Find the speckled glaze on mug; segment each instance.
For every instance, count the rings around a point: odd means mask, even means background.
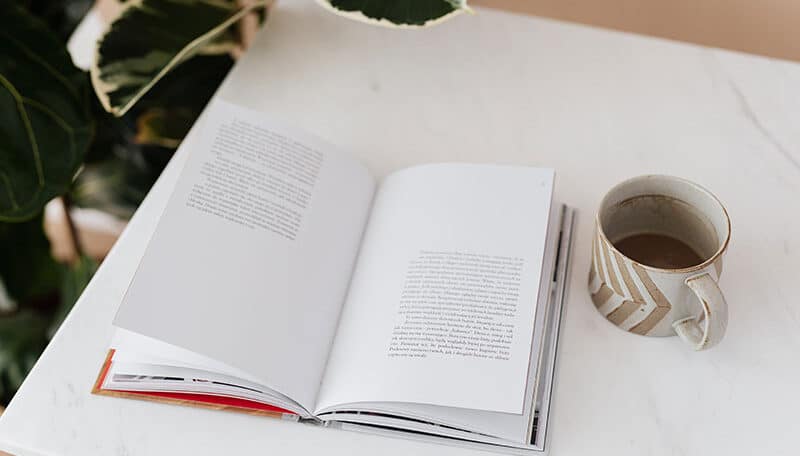
[[[672,176],[648,175],[628,180],[612,188],[602,200],[596,216],[596,230],[592,245],[592,263],[589,276],[589,292],[598,311],[615,325],[626,331],[645,336],[668,336],[677,335],[695,350],[707,349],[717,344],[724,336],[728,319],[727,304],[717,282],[722,271],[723,257],[729,243],[731,232],[730,220],[724,207],[714,195],[697,184]],[[679,269],[658,268],[635,261],[615,248],[615,242],[637,234],[665,235],[682,241],[700,255],[703,261],[696,265]]]

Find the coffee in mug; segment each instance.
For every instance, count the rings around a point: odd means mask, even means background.
[[[651,336],[670,336],[676,334],[696,350],[709,348],[722,340],[727,324],[727,304],[717,282],[722,270],[722,259],[730,240],[730,222],[726,210],[716,197],[698,185],[685,180],[668,176],[650,175],[630,179],[611,189],[601,202],[597,215],[588,290],[596,307],[609,321],[624,330],[637,334]]]

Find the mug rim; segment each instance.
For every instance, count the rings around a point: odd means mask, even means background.
[[[661,174],[646,174],[627,179],[615,185],[608,190],[602,198],[598,209],[595,215],[595,220],[598,231],[602,239],[613,251],[632,262],[648,270],[665,273],[675,273],[677,274],[695,272],[704,269],[715,262],[727,249],[731,235],[731,224],[729,215],[724,205],[714,194],[702,186],[692,181],[679,177]],[[721,209],[725,220],[727,231],[725,239],[721,242],[714,254],[704,261],[696,265],[684,268],[659,268],[642,263],[631,258],[620,251],[616,247],[607,237],[600,219],[600,215],[604,208],[606,200],[614,191],[623,186],[639,181],[653,178],[659,178],[679,182],[688,185],[710,197]]]

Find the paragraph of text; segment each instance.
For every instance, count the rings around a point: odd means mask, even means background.
[[[188,197],[187,206],[249,228],[269,231],[290,240],[295,239],[302,223],[304,212],[308,207],[323,159],[322,153],[274,132],[242,121],[234,120],[221,126],[213,142],[208,159],[201,165],[200,174]]]
[[[509,360],[514,331],[514,319],[517,313],[523,262],[520,258],[451,251],[421,251],[416,259],[409,264],[398,308],[398,322],[394,328],[388,352],[389,357],[425,357],[430,356],[483,358]]]

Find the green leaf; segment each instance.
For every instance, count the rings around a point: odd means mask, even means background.
[[[130,2],[101,39],[91,73],[93,86],[105,109],[119,117],[126,112],[165,75],[180,63],[199,53],[206,52],[227,52],[234,36],[229,29],[240,19],[252,11],[263,10],[269,4],[270,0],[255,0],[243,6],[232,0],[140,0]]]
[[[98,101],[95,115],[100,127],[92,148],[98,150],[90,156],[73,185],[71,192],[72,201],[79,206],[97,209],[124,219],[129,219],[170,159],[177,143],[181,141],[233,66],[234,60],[228,55],[197,55],[177,66],[154,85],[124,117],[116,118],[105,112]]]
[[[155,145],[174,149],[178,146],[228,73],[233,64],[233,59],[227,55],[198,55],[182,63],[162,79],[144,96],[138,101],[136,107],[127,115],[136,115],[136,128],[135,143],[142,145]]]
[[[87,112],[88,88],[85,74],[73,66],[64,46],[41,22],[17,7],[6,7],[0,17],[0,94],[0,221],[24,221],[37,215],[49,200],[65,192],[82,162],[92,135],[92,124]]]
[[[23,6],[33,15],[43,20],[52,31],[54,31],[62,42],[66,42],[80,22],[90,9],[95,2],[94,0],[17,0],[17,2]]]
[[[404,26],[417,27],[430,25],[441,21],[463,11],[471,11],[464,0],[317,0],[320,4],[336,13],[352,19],[375,24],[393,26]]]
[[[74,264],[64,266],[61,288],[61,302],[54,315],[47,332],[47,337],[51,339],[74,305],[96,271],[98,266],[95,260],[85,256],[81,256]]]
[[[3,308],[0,312],[0,402],[7,403],[20,385],[47,343],[48,317],[58,305],[58,293],[63,277],[63,266],[55,262],[50,253],[50,244],[43,231],[43,216],[40,212],[33,219],[19,223],[0,223],[0,280],[15,304],[12,308]]]
[[[23,310],[13,315],[0,317],[0,399],[6,404],[17,390],[47,344],[46,332],[47,328],[47,321],[42,315],[30,310]]]
[[[10,297],[17,303],[27,303],[33,300],[39,300],[55,293],[59,285],[60,275],[60,265],[51,257],[50,244],[43,230],[43,217],[41,213],[34,218],[28,221],[20,223],[0,223],[0,271],[0,279],[3,283]]]

